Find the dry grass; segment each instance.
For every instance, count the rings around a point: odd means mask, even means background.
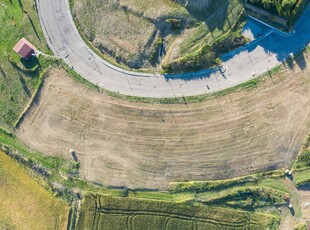
[[[16,162],[2,152],[0,152],[0,229],[35,229],[39,230],[44,229],[66,229],[68,212],[68,208],[66,204],[49,193],[42,187],[34,181],[20,168]]]
[[[288,70],[272,78],[267,78],[254,89],[240,91],[197,104],[179,105],[168,105],[146,104],[122,101],[93,91],[89,91],[69,77],[61,70],[54,70],[46,80],[38,103],[33,107],[18,131],[17,136],[32,148],[49,155],[59,155],[69,158],[68,149],[75,148],[81,164],[82,176],[91,181],[96,181],[108,185],[153,188],[164,188],[172,181],[216,179],[234,177],[261,170],[268,170],[288,166],[297,154],[310,127],[310,79],[307,70],[301,71],[297,65],[292,70]]]
[[[152,54],[158,52],[156,43],[159,38],[164,38],[167,52],[164,63],[168,64],[176,58],[184,58],[189,55],[193,56],[197,56],[202,47],[207,44],[211,45],[215,40],[225,33],[230,30],[232,25],[239,20],[240,13],[243,9],[239,0],[226,1],[226,0],[217,1],[213,0],[194,0],[188,1],[180,0],[176,1],[168,0],[108,0],[103,3],[99,0],[90,1],[84,0],[74,0],[73,12],[75,17],[79,23],[83,32],[90,41],[99,49],[104,53],[114,58],[119,62],[134,68],[148,67],[150,68],[155,67],[158,57],[152,60]],[[165,20],[172,18],[182,20],[180,28],[174,28]]]

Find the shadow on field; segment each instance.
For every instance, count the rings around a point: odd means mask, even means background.
[[[310,32],[308,23],[310,20],[310,4],[304,12],[302,16],[299,20],[294,29],[295,30],[290,33],[283,32],[270,28],[267,30],[273,32],[262,35],[255,40],[249,43],[244,46],[237,52],[232,52],[227,54],[223,60],[223,61],[227,61],[234,58],[235,54],[243,51],[247,51],[249,53],[253,52],[254,50],[263,48],[264,52],[269,56],[275,56],[279,62],[288,61],[288,67],[293,69],[293,60],[290,60],[290,55],[299,52],[301,53],[305,47],[309,44],[310,38]],[[259,30],[266,31],[266,25],[263,24],[255,20],[251,20],[251,22],[246,29],[250,31],[254,34]],[[301,55],[298,60],[295,60],[300,69],[303,70],[306,68],[306,63],[305,58]]]
[[[6,74],[2,68],[1,63],[0,65],[0,73],[4,76],[2,77],[6,78]]]
[[[194,1],[189,1],[179,0],[180,3],[185,6],[188,11],[191,15],[191,16],[199,21],[201,21],[205,22],[211,32],[211,33],[217,29],[222,31],[224,28],[226,20],[228,22],[230,29],[232,26],[228,18],[228,14],[229,14],[228,10],[229,4],[230,4],[228,0],[210,0],[212,1],[201,0],[200,2]]]
[[[298,66],[301,70],[303,70],[307,67],[307,63],[305,57],[305,52],[303,52],[295,58],[295,61]]]
[[[20,74],[19,79],[22,85],[24,91],[29,98],[31,97],[31,93],[29,89],[28,88],[27,84],[24,78],[23,78]]]
[[[211,69],[203,70],[196,72],[192,72],[180,74],[164,74],[164,77],[166,81],[178,79],[181,79],[185,81],[198,80],[208,78],[210,78],[212,74],[216,74],[215,73],[224,78],[225,78],[224,72],[222,71],[220,67],[218,67]]]
[[[41,39],[38,33],[31,17],[30,16],[27,11],[23,11],[28,17],[29,20],[35,34],[39,41],[41,42]]]
[[[304,185],[298,186],[298,190],[309,191],[310,191],[310,183]]]
[[[20,61],[27,70],[33,70],[37,65],[40,69],[40,66],[41,68],[40,63],[37,57],[33,56],[32,56],[27,60],[23,60],[25,59],[21,58]]]
[[[301,51],[303,52],[300,52],[293,56],[291,56],[286,60],[287,66],[288,68],[292,69],[297,65],[303,72],[306,69],[307,65],[306,59],[305,57],[306,51]],[[296,62],[296,65],[295,64]]]

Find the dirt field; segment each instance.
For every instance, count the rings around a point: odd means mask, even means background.
[[[293,71],[289,70],[272,78],[268,78],[256,88],[242,91],[196,104],[180,105],[156,105],[128,102],[113,98],[87,89],[67,76],[63,70],[55,69],[45,81],[38,103],[33,107],[17,132],[17,136],[31,148],[49,155],[59,155],[71,159],[69,148],[75,149],[81,164],[81,174],[88,180],[108,185],[147,188],[164,188],[172,181],[199,180],[234,177],[260,170],[268,170],[288,166],[299,150],[305,136],[310,129],[310,77],[307,69],[302,72],[296,64]]]
[[[31,229],[36,230],[49,229],[58,230],[66,230],[68,213],[68,207],[66,203],[57,198],[56,198],[28,176],[17,163],[4,153],[0,151],[0,229],[23,229],[27,230]]]

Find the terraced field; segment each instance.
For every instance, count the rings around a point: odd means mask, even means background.
[[[87,194],[83,202],[78,224],[77,229],[146,229],[150,230],[154,229],[195,229],[199,230],[206,229],[268,229],[275,229],[277,225],[277,218],[271,215],[246,212],[228,209],[204,206],[191,206],[169,202],[154,201],[128,198],[122,198],[96,195],[94,194]],[[222,219],[225,215],[225,220]]]
[[[194,104],[147,104],[120,100],[86,88],[69,77],[64,71],[55,69],[45,81],[38,101],[32,108],[17,132],[18,138],[32,148],[48,155],[59,155],[69,159],[73,158],[68,152],[70,148],[75,149],[81,165],[81,175],[88,180],[107,185],[146,188],[166,188],[173,181],[200,180],[234,177],[260,170],[268,170],[288,166],[297,154],[310,127],[310,80],[307,68],[302,70],[296,65],[273,78],[267,77],[255,88],[244,90]],[[309,53],[299,58],[309,60]]]
[[[17,163],[4,153],[0,151],[0,229],[32,229],[36,230],[47,229],[51,229],[55,230],[66,229],[68,213],[68,205],[48,192],[25,173]]]

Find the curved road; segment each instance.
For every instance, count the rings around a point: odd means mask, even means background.
[[[250,79],[280,63],[290,54],[296,52],[310,42],[310,30],[309,26],[310,16],[310,8],[309,6],[296,26],[295,33],[291,36],[285,36],[270,28],[267,36],[254,42],[243,48],[224,56],[223,66],[226,72],[214,71],[203,71],[192,74],[188,74],[169,76],[165,76],[157,74],[149,74],[129,72],[113,66],[100,58],[87,46],[79,34],[73,21],[70,10],[68,0],[37,0],[38,12],[45,36],[50,48],[56,56],[61,58],[70,66],[84,78],[93,83],[110,91],[133,96],[154,97],[158,98],[169,97],[199,95],[210,92],[214,92],[223,89],[242,83]]]

